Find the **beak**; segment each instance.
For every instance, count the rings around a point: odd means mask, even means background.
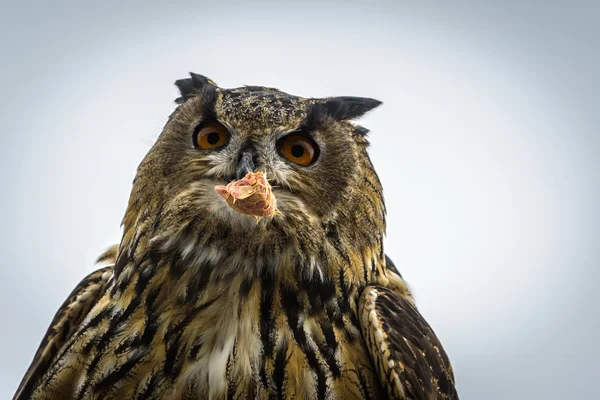
[[[236,170],[236,179],[239,180],[246,176],[249,172],[253,172],[255,167],[253,159],[253,153],[245,151],[241,154]]]

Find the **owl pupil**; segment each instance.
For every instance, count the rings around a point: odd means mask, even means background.
[[[298,158],[302,156],[304,153],[304,148],[300,145],[293,145],[291,149],[291,153],[294,157]]]
[[[207,137],[207,141],[210,145],[214,145],[218,143],[219,141],[219,134],[216,132],[211,132]]]

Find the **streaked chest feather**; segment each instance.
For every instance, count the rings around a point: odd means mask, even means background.
[[[345,276],[311,285],[281,273],[248,279],[239,275],[215,281],[211,272],[188,269],[180,273],[167,266],[158,269],[149,262],[141,262],[131,274],[122,292],[106,294],[92,311],[46,379],[45,386],[46,393],[79,398],[166,398],[171,399],[204,398],[220,399],[305,398],[378,398],[381,389],[367,350],[359,330],[353,293],[357,290]],[[154,268],[151,275],[147,268]]]

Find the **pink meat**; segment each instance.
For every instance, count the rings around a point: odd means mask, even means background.
[[[271,187],[266,178],[266,175],[262,172],[250,172],[243,178],[239,180],[230,182],[227,186],[220,185],[215,187],[215,191],[224,198],[228,205],[238,212],[255,217],[257,220],[263,217],[273,216],[277,212],[275,195],[271,192]]]

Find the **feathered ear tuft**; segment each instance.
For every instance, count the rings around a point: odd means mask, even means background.
[[[175,99],[176,103],[180,104],[186,101],[192,93],[200,92],[208,85],[215,87],[217,87],[216,83],[210,79],[202,75],[197,74],[190,72],[191,78],[181,79],[176,81],[175,84],[179,89],[181,96]]]
[[[378,100],[370,98],[343,96],[345,97],[333,97],[325,99],[323,103],[318,103],[315,105],[322,109],[320,111],[339,121],[344,120],[349,120],[359,118],[367,112],[382,104],[382,102]]]

